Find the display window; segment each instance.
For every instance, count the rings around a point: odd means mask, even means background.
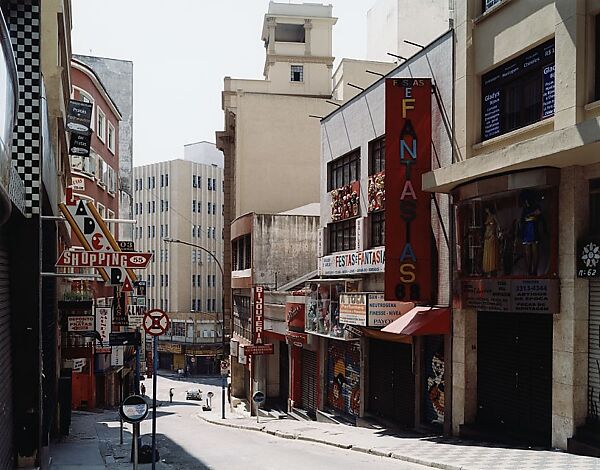
[[[339,280],[341,281],[330,281],[310,282],[308,286],[310,290],[306,298],[306,303],[305,328],[306,332],[339,338],[345,338],[346,335],[344,325],[340,323],[339,306],[339,302],[340,294],[347,292],[358,292],[359,282],[355,281]]]

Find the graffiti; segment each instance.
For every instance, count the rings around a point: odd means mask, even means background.
[[[359,348],[353,345],[342,346],[332,345],[329,348],[327,400],[329,405],[337,411],[354,416],[358,416],[360,411],[360,355]]]
[[[444,375],[445,369],[443,343],[442,337],[429,337],[427,341],[425,360],[426,371],[425,404],[425,421],[430,423],[439,424],[443,424],[444,420],[445,406],[445,390]]]

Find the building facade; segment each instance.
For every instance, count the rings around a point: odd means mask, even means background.
[[[184,158],[136,167],[133,172],[134,216],[137,222],[134,228],[133,240],[137,251],[152,252],[154,256],[148,268],[141,274],[141,279],[146,279],[148,308],[159,308],[167,312],[174,320],[163,344],[174,343],[170,350],[159,351],[160,366],[175,370],[180,369],[215,371],[213,362],[214,350],[221,343],[222,299],[222,278],[219,266],[201,247],[211,252],[223,264],[224,225],[224,211],[223,155],[211,143],[201,142],[185,146]],[[218,327],[210,329],[205,324],[208,319]],[[190,327],[182,326],[189,321]],[[199,357],[211,357],[205,360]]]
[[[598,351],[594,237],[598,220],[596,190],[599,169],[597,148],[598,108],[598,20],[600,1],[538,1],[526,2],[488,1],[484,2],[456,2],[455,96],[454,139],[453,160],[423,176],[423,185],[428,190],[452,195],[455,224],[453,343],[452,431],[466,435],[484,433],[598,456]]]

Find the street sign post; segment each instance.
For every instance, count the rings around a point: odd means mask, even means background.
[[[119,409],[120,416],[125,421],[133,424],[133,437],[132,441],[133,445],[133,455],[134,470],[137,470],[138,466],[139,440],[138,442],[139,430],[139,424],[148,415],[148,406],[144,398],[138,395],[132,395],[124,399]]]
[[[152,470],[155,470],[156,452],[156,403],[157,381],[158,357],[158,336],[165,334],[169,327],[169,319],[167,315],[163,310],[157,309],[152,309],[144,313],[143,327],[147,334],[153,336],[153,406],[152,429]]]
[[[252,400],[254,401],[256,405],[256,409],[257,423],[259,423],[259,409],[261,404],[264,403],[265,399],[266,399],[265,394],[261,391],[256,391],[252,396]]]

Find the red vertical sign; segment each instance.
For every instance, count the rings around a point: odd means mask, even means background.
[[[430,79],[400,78],[386,80],[386,145],[385,178],[386,205],[385,244],[385,299],[390,300],[431,302],[431,276],[432,272],[431,259],[431,196],[422,190],[422,175],[431,170],[431,98],[432,88]]]
[[[264,286],[254,286],[254,296],[253,319],[253,344],[258,345],[263,345],[264,315]]]

